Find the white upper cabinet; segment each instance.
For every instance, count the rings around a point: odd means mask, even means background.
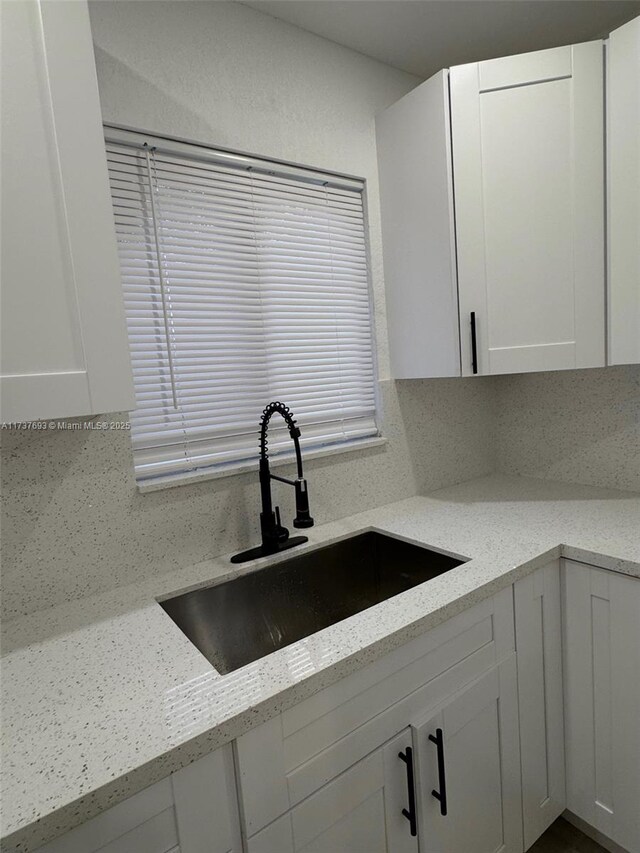
[[[608,296],[608,363],[613,364],[640,363],[640,16],[611,33],[607,43],[607,78],[608,262],[609,289]]]
[[[462,373],[473,373],[471,314],[475,314],[477,373],[490,374],[604,366],[604,223],[603,56],[602,43],[598,41],[452,68],[450,77],[461,331]]]
[[[133,408],[134,402],[128,342],[127,338],[90,25],[86,2],[24,0],[2,4],[2,284],[1,415],[4,422],[94,414]]]
[[[392,375],[396,378],[420,378],[428,376],[458,376],[460,372],[454,210],[450,133],[448,73],[443,70],[415,89],[380,115],[377,120],[377,141],[384,248],[384,268],[387,293],[387,314]]]
[[[385,272],[392,367],[395,378],[511,373],[605,365],[605,329],[603,45],[598,41],[451,68],[448,92],[443,71],[395,104],[378,119],[378,134]]]

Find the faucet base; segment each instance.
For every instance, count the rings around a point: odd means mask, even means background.
[[[294,536],[281,543],[274,549],[267,550],[263,545],[257,546],[239,553],[231,557],[230,562],[235,564],[257,559],[267,556],[271,556],[296,546],[304,543],[308,541],[308,537],[304,536]]]

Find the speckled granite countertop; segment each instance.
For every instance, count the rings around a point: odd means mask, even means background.
[[[265,560],[232,569],[226,556],[187,569],[8,622],[3,633],[3,684],[2,851],[28,851],[93,816],[343,676],[509,584],[553,558],[561,555],[640,577],[640,495],[530,479],[494,475],[393,504],[310,530],[310,548],[370,527],[470,559],[460,567],[228,675],[221,677],[190,643],[155,601],[168,594],[262,566]]]

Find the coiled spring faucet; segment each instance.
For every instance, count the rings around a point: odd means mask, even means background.
[[[303,475],[302,460],[299,438],[301,434],[289,408],[279,401],[273,401],[265,408],[260,421],[259,462],[259,478],[261,490],[262,509],[260,519],[262,541],[261,545],[235,555],[230,560],[234,563],[239,563],[282,551],[308,541],[308,537],[304,536],[289,537],[289,530],[281,524],[279,507],[272,508],[271,479],[295,486],[296,514],[292,524],[297,528],[308,528],[313,526],[314,522],[309,510],[307,483]],[[280,414],[288,427],[290,436],[294,443],[297,471],[297,478],[293,480],[273,474],[269,467],[267,434],[270,420],[274,413]]]

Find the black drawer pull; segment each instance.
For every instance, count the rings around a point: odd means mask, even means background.
[[[443,732],[441,728],[437,728],[435,736],[430,733],[429,740],[435,744],[437,748],[438,772],[440,791],[432,790],[432,794],[440,803],[440,812],[442,816],[447,816],[447,802],[446,783]]]
[[[398,756],[406,765],[408,797],[409,809],[402,809],[402,814],[408,819],[410,826],[410,833],[414,838],[417,834],[416,808],[414,782],[413,761],[413,753],[411,747],[407,747],[405,752],[399,752]]]
[[[475,312],[470,312],[471,335],[472,357],[472,374],[478,374],[477,351],[476,317]]]

